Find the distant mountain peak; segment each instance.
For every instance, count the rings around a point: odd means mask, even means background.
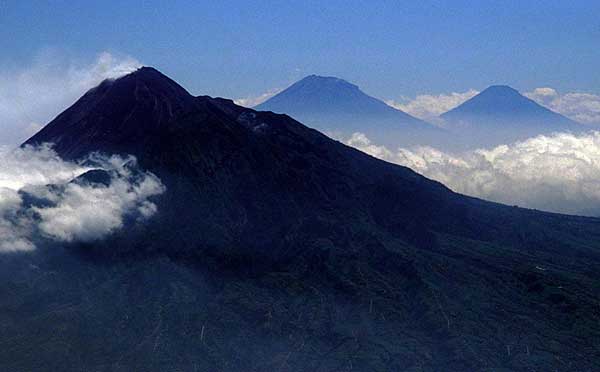
[[[464,121],[470,116],[482,119],[483,117],[495,120],[498,119],[509,119],[514,120],[523,119],[540,121],[557,122],[576,124],[567,118],[544,107],[523,95],[517,90],[507,85],[492,85],[477,95],[466,101],[457,107],[443,114],[442,117],[446,120],[459,120]]]
[[[486,94],[510,94],[517,95],[521,96],[521,95],[518,90],[515,89],[507,85],[492,85],[482,91],[481,94],[485,93]]]
[[[338,88],[346,88],[355,90],[359,90],[358,86],[347,81],[341,78],[336,77],[332,76],[324,76],[313,74],[305,77],[297,82],[292,86],[296,85],[300,86],[307,85],[314,85],[315,87],[334,86]]]
[[[345,80],[341,78],[333,76],[327,76],[315,74],[312,74],[307,76],[300,80],[301,81],[308,81],[312,80],[313,81],[334,82],[344,82],[350,84]]]
[[[368,138],[381,144],[395,147],[401,145],[406,146],[425,143],[432,144],[435,138],[443,137],[440,129],[435,126],[393,107],[380,100],[365,93],[356,85],[340,78],[331,76],[309,75],[298,81],[286,89],[254,108],[261,111],[270,111],[289,115],[302,122],[312,127],[340,138],[349,137],[356,132],[364,133]]]
[[[405,129],[409,127],[430,129],[434,126],[392,107],[382,101],[363,92],[358,86],[338,77],[313,75],[305,77],[263,103],[254,108],[258,110],[288,114],[307,124],[329,132],[339,132],[368,131],[368,127],[383,129]]]
[[[390,107],[381,101],[374,98],[364,93],[358,86],[338,77],[312,74],[307,76],[296,82],[278,94],[259,105],[256,108],[260,110],[270,110],[289,114],[297,110],[293,107],[287,107],[296,105],[301,106],[303,110],[314,111],[329,111],[334,112],[338,111],[345,112],[348,110],[359,109],[365,105],[371,106],[375,105],[386,110]],[[287,108],[291,108],[289,113]]]
[[[508,85],[504,84],[492,84],[494,85],[490,85],[488,88],[484,89],[484,91],[489,90],[501,90],[518,92],[516,89]]]
[[[495,146],[502,143],[509,143],[533,137],[542,134],[546,134],[554,132],[577,132],[585,130],[584,126],[544,107],[523,95],[515,89],[506,85],[492,85],[457,107],[441,115],[447,129],[458,133],[467,141],[471,143],[467,146]]]

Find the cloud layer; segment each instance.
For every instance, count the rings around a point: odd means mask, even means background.
[[[525,93],[526,96],[546,107],[584,124],[596,125],[600,125],[600,95],[596,95],[588,93],[571,93],[561,94],[553,88],[537,88],[530,92]]]
[[[156,213],[157,209],[151,198],[164,192],[166,188],[157,177],[150,173],[138,170],[134,158],[109,157],[97,155],[91,156],[85,163],[79,164],[62,161],[48,145],[37,148],[26,148],[9,151],[5,149],[0,151],[0,242],[0,252],[26,251],[34,249],[36,239],[49,239],[61,242],[87,242],[101,239],[122,228],[127,221],[142,221]]]
[[[439,181],[458,192],[511,205],[515,205],[562,213],[600,216],[600,132],[591,132],[585,135],[557,134],[549,136],[539,136],[518,143],[473,151],[458,155],[449,154],[430,147],[423,147],[411,150],[401,148],[394,151],[372,143],[364,134],[355,133],[346,143],[379,158],[402,165],[407,166],[428,177]]]
[[[92,64],[82,64],[64,60],[55,54],[47,53],[40,55],[33,64],[17,71],[0,71],[0,145],[17,144],[22,142],[70,105],[89,89],[95,86],[105,79],[118,77],[133,71],[140,67],[140,63],[135,59],[128,57],[119,58],[109,53],[105,52],[100,54]]]

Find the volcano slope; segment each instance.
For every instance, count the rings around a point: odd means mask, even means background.
[[[225,99],[192,96],[177,84],[150,67],[92,89],[25,144],[53,143],[58,155],[71,160],[83,159],[91,152],[135,155],[143,168],[157,174],[168,190],[155,200],[159,213],[147,223],[130,226],[101,242],[59,245],[41,239],[35,252],[1,256],[0,287],[0,368],[9,371],[37,370],[90,371],[385,371],[596,370],[600,368],[600,269],[600,220],[547,213],[502,205],[462,196],[403,167],[383,162],[326,137],[284,115],[245,109]]]

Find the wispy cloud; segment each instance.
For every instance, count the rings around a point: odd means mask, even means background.
[[[561,94],[553,88],[546,87],[544,88],[537,88],[530,92],[523,94],[540,104],[552,110],[562,114],[572,119],[580,122],[584,124],[596,125],[600,125],[600,95],[586,93],[576,92]]]
[[[93,155],[84,163],[63,162],[48,145],[37,148],[28,147],[14,150],[0,150],[0,237],[0,252],[26,251],[34,249],[36,239],[44,238],[62,242],[83,242],[101,239],[123,227],[126,219],[141,221],[150,217],[157,211],[157,206],[149,199],[164,192],[165,188],[159,179],[151,173],[138,170],[134,158],[112,157]],[[80,178],[84,173],[96,169],[104,170],[107,179],[103,182],[93,182]]]
[[[104,79],[115,78],[131,72],[140,67],[140,63],[132,57],[119,57],[107,52],[100,53],[92,63],[84,64],[66,60],[55,53],[48,52],[39,55],[32,64],[16,71],[0,71],[0,144],[16,144],[26,139],[70,105],[86,91],[98,84]]]
[[[456,107],[479,93],[477,90],[471,89],[465,92],[454,92],[446,94],[425,94],[419,95],[414,98],[403,97],[399,100],[387,100],[386,103],[393,107],[408,113],[416,117],[435,123],[439,122],[439,115]]]
[[[458,192],[512,205],[516,205],[550,211],[573,214],[600,216],[600,132],[591,132],[585,135],[559,134],[535,137],[522,142],[473,151],[458,155],[451,154],[429,147],[423,147],[411,150],[400,148],[393,151],[385,147],[374,144],[363,134],[355,133],[346,143],[372,155],[394,163],[407,166],[428,177],[439,181]]]

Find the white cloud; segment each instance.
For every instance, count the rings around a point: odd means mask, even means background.
[[[552,110],[562,114],[572,119],[580,122],[584,124],[596,125],[600,125],[600,95],[596,95],[589,93],[578,93],[576,92],[561,94],[553,88],[546,87],[544,88],[537,88],[530,92],[524,93],[524,95],[544,106]]]
[[[141,220],[147,219],[157,212],[157,206],[149,199],[164,192],[165,188],[159,179],[150,173],[137,170],[135,159],[131,157],[125,158],[94,155],[81,164],[62,161],[47,145],[39,148],[23,148],[10,151],[5,149],[0,152],[0,237],[0,252],[23,251],[35,249],[34,241],[39,237],[43,237],[61,242],[84,242],[100,239],[120,229],[128,219]],[[78,177],[93,169],[100,169],[107,172],[108,182],[87,182]]]
[[[414,116],[432,122],[437,123],[441,122],[438,116],[456,107],[479,93],[477,90],[471,89],[465,92],[456,92],[445,94],[432,95],[428,94],[418,95],[413,99],[404,97],[399,101],[390,100],[386,101],[388,105],[408,113]]]
[[[593,132],[584,135],[558,134],[534,137],[522,142],[473,151],[457,155],[446,153],[430,147],[422,147],[410,150],[400,148],[395,151],[371,143],[364,135],[356,134],[346,143],[361,150],[388,161],[407,166],[428,177],[440,181],[457,192],[507,204],[571,214],[600,215],[600,132]]]
[[[140,67],[140,63],[135,59],[128,57],[117,57],[104,51],[91,64],[82,64],[71,61],[66,61],[54,53],[46,53],[39,55],[32,64],[16,71],[0,71],[0,145],[21,143],[70,105],[85,92],[105,79],[116,78],[131,72]]]
[[[270,98],[281,92],[284,89],[276,88],[264,93],[257,96],[252,96],[244,98],[239,98],[234,100],[234,103],[240,106],[251,108],[256,106],[264,102]]]
[[[90,169],[74,163],[64,162],[48,145],[44,145],[35,149],[27,148],[21,148],[13,150],[7,147],[0,148],[0,189],[9,189],[17,191],[26,186],[31,186],[62,183],[66,182],[80,175]]]
[[[33,243],[27,238],[27,234],[30,228],[28,219],[20,215],[20,212],[22,200],[18,193],[14,190],[4,188],[0,188],[0,235],[3,239],[0,239],[0,252],[27,251],[34,249]]]
[[[352,136],[346,142],[347,145],[354,147],[375,157],[385,160],[392,161],[394,158],[394,154],[384,146],[380,146],[373,144],[370,140],[365,134],[356,132],[352,134]]]

